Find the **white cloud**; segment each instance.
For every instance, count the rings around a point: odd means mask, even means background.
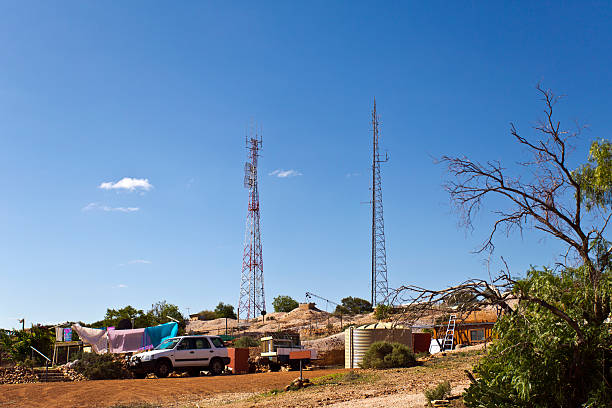
[[[351,172],[353,173],[348,173],[346,174],[346,178],[356,177],[361,175],[361,173],[355,172]]]
[[[141,209],[138,207],[112,207],[104,205],[97,203],[90,203],[81,209],[84,211],[89,211],[98,210],[108,212],[118,212],[129,213],[138,211]]]
[[[296,170],[291,169],[291,170],[290,170],[277,169],[269,173],[270,176],[275,176],[279,178],[285,178],[298,176],[302,176],[302,173]]]
[[[127,288],[128,286],[124,284],[119,284],[115,287],[117,288],[124,289],[122,288]]]
[[[118,264],[119,267],[123,267],[127,265],[142,264],[151,264],[154,262],[147,260],[141,259],[137,259],[135,260],[131,260],[126,263],[124,263]]]
[[[149,183],[148,179],[141,179],[125,177],[124,178],[114,183],[112,182],[104,182],[99,185],[99,189],[110,190],[124,190],[133,191],[138,189],[148,191],[153,188],[153,185]]]
[[[140,259],[135,259],[137,260],[132,260],[127,263],[129,264],[152,264],[152,262],[148,260]]]

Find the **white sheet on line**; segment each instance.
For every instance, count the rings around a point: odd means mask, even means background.
[[[93,351],[98,354],[105,354],[108,350],[108,338],[106,330],[89,328],[83,327],[78,324],[73,324],[72,329],[77,332],[80,338],[86,343],[91,344]]]

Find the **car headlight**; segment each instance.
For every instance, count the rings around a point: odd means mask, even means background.
[[[148,361],[152,359],[152,356],[150,355],[145,355],[141,357],[141,361]]]

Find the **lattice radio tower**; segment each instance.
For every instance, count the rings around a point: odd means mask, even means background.
[[[262,146],[262,137],[255,132],[255,136],[246,137],[247,161],[245,165],[244,187],[249,190],[249,199],[247,215],[242,267],[240,293],[238,308],[238,320],[241,314],[245,315],[247,319],[255,318],[261,314],[265,314],[265,306],[262,249],[260,233],[260,213],[257,172],[259,153]]]
[[[388,290],[386,253],[382,197],[382,188],[380,164],[388,161],[388,156],[385,152],[385,159],[381,159],[379,148],[379,140],[378,117],[376,111],[376,102],[374,98],[374,105],[372,113],[373,149],[372,174],[372,197],[371,201],[372,211],[372,269],[371,273],[372,285],[371,289],[372,305],[374,306],[380,303],[387,302]]]

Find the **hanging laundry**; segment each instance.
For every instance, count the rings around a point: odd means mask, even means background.
[[[178,324],[175,322],[168,323],[152,327],[147,327],[145,330],[145,343],[152,345],[155,347],[167,338],[176,337],[178,332]]]
[[[56,342],[62,342],[63,340],[63,328],[59,327],[56,327],[55,330],[55,334]]]
[[[90,344],[93,350],[97,354],[102,354],[108,352],[108,339],[106,330],[96,329],[82,327],[78,324],[73,324],[72,328],[84,342]]]
[[[134,352],[146,346],[145,337],[145,331],[144,327],[139,329],[119,330],[108,330],[108,335],[111,353],[121,353]]]

